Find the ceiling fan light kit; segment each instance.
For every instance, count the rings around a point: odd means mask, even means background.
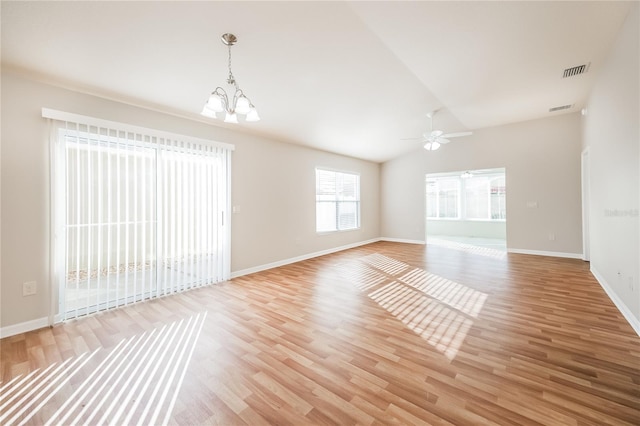
[[[430,120],[430,131],[423,133],[422,137],[423,145],[424,149],[430,151],[434,151],[440,148],[441,146],[450,142],[449,138],[453,138],[467,136],[472,135],[472,132],[468,132],[446,133],[441,130],[433,130],[433,117],[437,111],[433,111],[426,115]]]
[[[435,142],[426,142],[424,146],[424,149],[431,151],[439,149],[439,148],[441,145],[440,143],[433,141]]]
[[[250,100],[240,88],[232,73],[231,64],[231,48],[237,41],[237,37],[229,33],[222,34],[222,43],[228,46],[228,65],[229,75],[227,79],[227,83],[233,93],[233,98],[221,87],[217,87],[209,96],[201,112],[203,116],[211,118],[218,118],[217,113],[225,112],[224,122],[231,123],[238,123],[237,114],[245,115],[245,121],[250,122],[254,122],[260,120],[257,110]]]

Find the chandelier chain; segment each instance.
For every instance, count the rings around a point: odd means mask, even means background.
[[[228,64],[229,74],[227,82],[229,84],[233,84],[238,90],[238,87],[234,77],[232,73],[231,62],[231,44],[229,44],[228,47]]]

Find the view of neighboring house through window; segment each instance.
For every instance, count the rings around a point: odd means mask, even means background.
[[[477,175],[430,177],[426,179],[427,213],[427,219],[448,219],[498,221],[506,219],[506,189],[504,173],[494,173],[484,174],[478,173]]]
[[[326,232],[356,229],[360,228],[360,175],[353,173],[348,173],[316,168],[316,232]]]

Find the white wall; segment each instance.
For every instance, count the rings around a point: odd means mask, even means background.
[[[233,167],[233,205],[239,206],[239,211],[233,215],[232,239],[233,243],[232,272],[305,254],[379,237],[379,164],[372,163],[283,143],[269,143],[261,142],[236,144]],[[361,230],[316,235],[315,228],[315,166],[360,173],[361,199]]]
[[[46,122],[41,116],[41,108],[45,107],[187,135],[235,144],[232,166],[232,204],[240,207],[232,219],[232,273],[291,258],[373,239],[379,237],[379,164],[372,163],[244,134],[239,132],[80,93],[32,80],[3,69],[1,87],[2,104],[1,213],[1,249],[2,253],[0,327],[40,320],[49,314],[49,165]],[[361,230],[321,235],[315,233],[315,166],[358,172],[361,176]],[[22,297],[22,282],[37,280],[38,294],[27,297]]]
[[[580,114],[571,113],[538,120],[476,130],[472,136],[458,139],[433,153],[417,147],[416,151],[383,164],[381,171],[381,195],[383,202],[381,209],[381,233],[383,237],[422,241],[425,237],[425,175],[429,173],[440,173],[464,170],[499,168],[506,168],[507,208],[506,235],[508,249],[576,256],[582,252],[581,225],[580,162],[581,145]],[[536,202],[537,208],[528,207],[529,202]]]
[[[587,105],[587,115],[583,118],[584,146],[588,147],[590,160],[590,231],[591,269],[603,285],[610,291],[610,295],[627,310],[628,317],[640,335],[640,219],[638,214],[640,194],[640,110],[639,106],[640,86],[639,54],[640,50],[639,16],[640,6],[636,1],[598,78]]]

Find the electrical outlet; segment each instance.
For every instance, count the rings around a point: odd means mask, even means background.
[[[548,235],[548,239],[551,241],[555,241],[556,238],[555,233],[549,233]]]
[[[24,282],[23,285],[23,296],[28,296],[33,295],[37,293],[37,285],[36,281],[30,281],[28,282]]]

